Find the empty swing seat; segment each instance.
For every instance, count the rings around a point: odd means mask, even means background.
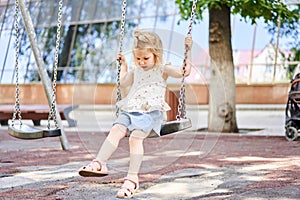
[[[166,135],[177,132],[182,131],[186,129],[191,128],[192,126],[191,120],[189,118],[185,118],[185,119],[176,120],[167,122],[163,124],[162,123],[160,134],[161,136]]]
[[[49,129],[43,130],[43,137],[52,137],[61,136],[61,129],[59,128],[55,128],[57,129]]]
[[[11,136],[22,139],[35,139],[42,138],[43,136],[43,130],[33,127],[23,124],[21,125],[17,125],[11,126],[13,125],[8,126],[8,132]]]
[[[11,126],[13,125],[8,126],[8,133],[12,136],[21,139],[38,139],[48,137],[54,137],[62,135],[60,129],[48,130],[42,130],[31,126],[25,125],[27,124],[23,124],[21,125],[17,125]]]

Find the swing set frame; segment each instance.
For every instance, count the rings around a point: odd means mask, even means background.
[[[15,105],[11,124],[9,124],[8,129],[8,133],[12,136],[21,139],[37,139],[47,137],[54,137],[59,136],[61,141],[62,148],[65,150],[69,150],[69,145],[66,137],[64,133],[63,129],[60,128],[62,125],[60,114],[57,109],[56,100],[56,85],[57,77],[58,57],[60,41],[61,25],[62,14],[63,0],[59,0],[58,16],[57,23],[56,47],[55,52],[55,60],[53,69],[54,73],[53,79],[52,83],[46,72],[43,68],[43,64],[42,57],[39,51],[36,40],[36,36],[32,21],[28,11],[24,0],[15,0],[15,22],[14,26],[16,35],[15,44],[16,44],[15,53],[15,65],[16,87]],[[20,99],[19,94],[20,92],[19,85],[19,21],[19,9],[21,13],[26,31],[28,35],[33,53],[35,58],[38,69],[47,97],[49,105],[49,109],[48,122],[47,129],[43,130],[27,125],[22,123],[22,119],[20,105]],[[51,119],[53,119],[55,125],[54,129],[50,127]],[[15,124],[17,117],[19,122],[20,123]]]
[[[25,4],[24,0],[15,0],[15,24],[14,24],[16,36],[15,42],[16,46],[15,51],[15,65],[16,87],[15,105],[11,124],[8,127],[8,133],[12,136],[21,139],[37,139],[47,137],[53,137],[60,136],[62,147],[65,151],[69,149],[69,144],[62,128],[60,128],[62,124],[60,115],[57,109],[56,100],[56,85],[57,79],[58,57],[60,41],[63,0],[59,0],[57,24],[57,34],[56,38],[55,59],[53,70],[54,74],[52,84],[47,74],[43,69],[43,61],[37,46],[35,31],[29,14]],[[19,67],[18,63],[19,57],[19,9],[20,11],[24,22],[25,28],[29,38],[38,68],[48,100],[49,106],[48,124],[47,129],[42,130],[22,123],[22,119],[20,105],[20,100],[19,93],[20,95],[19,82]],[[183,72],[181,82],[179,102],[177,110],[176,120],[164,123],[161,128],[161,135],[166,135],[186,129],[192,126],[190,119],[186,117],[185,104],[185,79],[187,56],[188,50],[186,47],[185,50],[183,64]],[[123,49],[123,41],[125,29],[125,22],[127,1],[123,0],[122,7],[122,15],[120,23],[119,44],[119,52],[122,53]],[[191,15],[188,29],[187,36],[191,35],[197,0],[193,0]],[[118,67],[117,84],[117,101],[121,101],[120,78],[121,63],[117,62]],[[55,129],[51,129],[50,124],[51,119],[53,119],[55,125]],[[116,108],[116,114],[118,115],[120,109]],[[15,124],[16,119],[18,118],[19,123]]]

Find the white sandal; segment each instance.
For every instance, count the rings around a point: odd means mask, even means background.
[[[119,198],[132,198],[138,189],[139,188],[139,184],[138,182],[128,178],[129,177],[125,177],[124,180],[124,182],[121,188],[117,193],[116,197]],[[128,181],[129,182],[133,183],[134,187],[130,187],[132,186],[132,184],[128,185]]]
[[[79,169],[79,175],[86,177],[102,177],[108,175],[108,171],[106,165],[102,164],[101,162],[95,159],[90,163],[90,164]]]

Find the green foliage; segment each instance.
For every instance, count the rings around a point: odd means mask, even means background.
[[[277,25],[279,20],[280,20],[283,33],[281,35],[298,35],[299,22],[300,16],[300,6],[291,6],[289,7],[281,2],[281,0],[198,0],[197,3],[196,15],[196,19],[202,20],[203,11],[206,9],[215,8],[220,8],[220,5],[226,5],[230,7],[232,14],[238,14],[242,16],[246,21],[250,21],[253,25],[258,19],[263,19],[268,26],[270,31],[276,30]],[[175,0],[175,2],[179,7],[180,13],[183,20],[189,19],[191,11],[193,0]]]
[[[197,2],[197,6],[196,13],[195,15],[196,19],[202,20],[202,15],[204,10],[207,9],[214,7],[216,8],[220,8],[220,5],[223,4],[227,4],[231,1],[225,0],[203,0],[199,1],[199,0]],[[179,7],[180,13],[183,20],[187,20],[190,18],[193,1],[191,0],[185,1],[187,0],[175,0],[175,2]]]
[[[287,5],[283,4],[281,0],[197,0],[197,7],[195,17],[198,21],[203,19],[203,10],[213,8],[220,8],[220,5],[226,5],[231,8],[231,15],[239,14],[245,21],[249,21],[254,25],[258,19],[263,19],[269,32],[275,36],[276,38],[278,29],[278,23],[280,20],[280,37],[284,36],[293,38],[294,42],[289,44],[295,52],[299,51],[300,47],[299,33],[300,27],[300,5]],[[182,20],[186,20],[190,18],[193,0],[175,0],[175,3],[178,4]],[[297,60],[296,55],[294,60]]]
[[[295,24],[299,19],[299,8],[289,9],[285,4],[281,3],[281,0],[198,0],[197,3],[196,15],[196,19],[202,19],[202,14],[205,9],[216,8],[220,8],[220,5],[226,5],[230,7],[232,14],[240,14],[245,20],[249,20],[253,23],[255,23],[257,19],[262,18],[264,19],[265,23],[270,24],[268,23],[273,23],[277,24],[279,18],[283,24],[287,23],[291,25]],[[190,16],[193,0],[175,0],[175,2],[179,7],[180,12],[182,19],[187,20]]]
[[[283,20],[281,20],[280,27],[280,37],[284,37],[283,36],[292,38],[293,40],[294,41],[287,44],[288,45],[292,48],[290,49],[295,49],[295,48],[299,50],[300,48],[300,39],[299,41],[300,33],[299,35],[300,27],[300,22],[299,18],[300,14],[300,5],[294,5],[292,10],[291,10],[294,14],[295,17],[290,19],[291,20],[290,22],[286,22]],[[273,25],[268,25],[268,31],[272,34],[277,34],[278,28],[275,24]]]

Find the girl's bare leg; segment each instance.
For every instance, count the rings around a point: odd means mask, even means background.
[[[143,142],[146,137],[150,134],[139,130],[134,130],[131,134],[129,139],[130,153],[130,158],[129,169],[127,175],[128,178],[135,181],[137,184],[138,182],[138,173],[140,169],[141,164],[143,159],[144,151]]]
[[[101,147],[96,158],[88,165],[81,168],[80,167],[79,174],[82,176],[86,177],[95,176],[100,177],[108,175],[108,170],[106,164],[107,161],[115,151],[117,148],[120,140],[125,137],[127,132],[127,128],[125,126],[115,124],[112,128],[109,134],[106,138]]]
[[[130,160],[129,169],[127,175],[121,188],[118,192],[117,195],[118,198],[131,198],[139,187],[138,174],[143,158],[144,152],[143,143],[144,139],[150,134],[139,130],[134,130],[131,134],[129,138],[130,156]]]
[[[111,129],[110,132],[104,141],[96,157],[96,161],[97,159],[101,164],[105,166],[107,161],[115,151],[117,148],[119,144],[119,141],[126,136],[128,130],[127,129],[125,126],[119,124],[115,124]]]

